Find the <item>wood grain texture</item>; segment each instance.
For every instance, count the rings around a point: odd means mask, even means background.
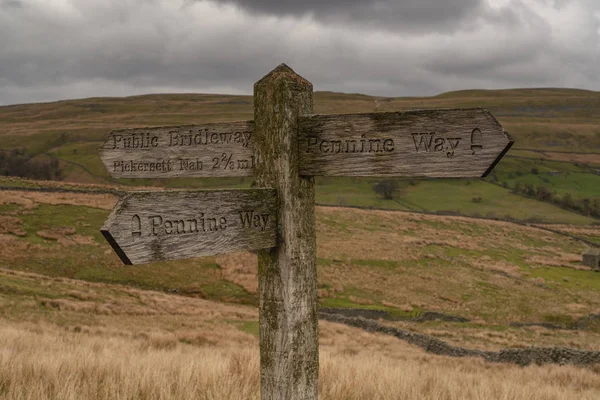
[[[116,178],[167,178],[190,177],[236,177],[253,175],[254,162],[253,158],[253,121],[240,121],[238,122],[210,123],[199,125],[129,129],[111,132],[100,151],[101,158],[110,175]]]
[[[301,177],[298,172],[298,115],[312,113],[312,84],[298,75],[283,63],[254,86],[255,112],[256,157],[259,161],[256,167],[256,182],[259,187],[274,187],[278,192],[278,246],[269,250],[260,250],[259,256],[260,332],[261,366],[261,400],[317,400],[319,360],[318,349],[316,245],[314,183],[311,178]]]
[[[458,109],[418,110],[414,111],[339,115],[316,115],[300,117],[299,128],[300,174],[319,176],[391,176],[414,177],[479,177],[487,175],[514,142],[488,110],[477,108]]]
[[[121,198],[100,230],[125,264],[142,264],[161,261],[199,257],[244,250],[252,250],[272,247],[276,245],[277,214],[277,200],[275,191],[270,189],[242,189],[238,190],[168,191],[160,192],[131,192]]]

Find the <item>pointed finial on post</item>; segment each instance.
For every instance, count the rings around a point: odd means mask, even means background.
[[[312,93],[312,83],[296,73],[293,69],[286,64],[282,63],[258,81],[255,83],[255,87],[264,85],[269,82],[273,83],[284,79],[290,83],[295,82],[302,85],[309,86]]]

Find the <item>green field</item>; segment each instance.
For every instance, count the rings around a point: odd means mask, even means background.
[[[501,184],[505,182],[513,189],[517,183],[548,187],[560,195],[570,193],[575,199],[592,198],[600,198],[600,172],[597,172],[595,168],[589,166],[565,162],[550,161],[544,160],[534,160],[511,157],[506,157],[495,170],[493,175],[497,178],[497,182]]]
[[[447,180],[401,181],[401,188],[393,200],[385,200],[371,189],[376,180],[370,179],[328,179],[321,185],[317,179],[316,199],[319,203],[324,204],[367,207],[390,209],[458,214],[492,218],[504,218],[527,221],[574,224],[593,224],[599,220],[565,210],[555,205],[545,203],[518,195],[504,188],[482,180]],[[482,199],[478,202],[473,202],[477,198]]]

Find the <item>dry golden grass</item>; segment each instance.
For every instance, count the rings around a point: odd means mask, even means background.
[[[128,187],[122,185],[102,183],[103,184],[84,183],[73,181],[60,181],[38,180],[26,178],[10,176],[0,176],[0,186],[5,186],[18,188],[19,187],[28,187],[61,188],[72,188],[88,190],[120,190]]]
[[[27,233],[22,229],[22,221],[18,218],[12,216],[6,215],[0,215],[0,234],[10,234],[18,236],[23,236]]]
[[[343,254],[350,258],[370,259],[411,260],[422,258],[424,246],[437,246],[456,247],[464,250],[484,252],[491,249],[502,248],[508,245],[521,250],[527,250],[531,247],[521,243],[520,238],[515,237],[515,224],[502,221],[482,220],[465,217],[454,217],[396,212],[352,209],[331,207],[318,207],[318,230],[321,234],[319,238],[319,257],[329,258]],[[547,252],[551,255],[557,253],[557,248],[553,245],[558,241],[556,236],[532,227],[518,227],[518,233],[527,235],[548,243]],[[357,247],[356,242],[347,238],[360,236],[369,243]],[[457,230],[457,226],[461,227],[464,231]],[[342,224],[347,229],[339,229]],[[410,232],[418,229],[418,234]]]
[[[253,308],[130,288],[118,285],[85,282],[64,278],[50,278],[35,274],[0,270],[0,400],[39,400],[190,399],[231,400],[258,399],[259,381],[258,338],[245,329],[248,324],[256,324],[257,311]],[[321,321],[319,325],[321,353],[320,395],[322,400],[469,399],[551,399],[555,400],[594,399],[600,396],[600,369],[551,366],[532,366],[524,368],[512,365],[488,363],[481,359],[460,359],[430,355],[391,336],[370,333],[343,325]],[[481,340],[511,343],[510,332],[486,332],[472,328],[470,333],[447,330],[445,339],[485,335]],[[443,332],[438,329],[430,333],[442,336]]]
[[[38,180],[21,177],[5,176],[0,176],[0,185],[9,188],[15,188],[16,191],[20,188],[34,188],[57,189],[71,189],[90,192],[97,191],[137,191],[144,190],[161,191],[166,189],[164,187],[154,186],[149,186],[137,185],[133,187],[118,183],[108,183],[104,181],[101,183],[87,183],[69,179],[61,181],[42,180]],[[59,192],[45,192],[46,195],[62,194]],[[101,195],[104,193],[89,193],[93,195]]]
[[[31,245],[30,243],[18,240],[17,236],[9,234],[0,233],[0,245],[2,248],[2,258],[8,262],[12,262],[21,258],[25,255],[27,255],[30,250],[36,247],[35,245]]]
[[[156,334],[133,338],[61,331],[49,325],[25,326],[21,324],[10,326],[0,326],[0,399],[21,400],[103,400],[132,399],[155,400],[177,399],[238,400],[259,398],[259,365],[257,345],[222,347],[206,345],[194,346],[173,341]],[[543,366],[521,367],[491,364],[475,359],[453,359],[428,355],[390,338],[369,334],[333,324],[325,324],[326,334],[332,337],[321,346],[320,398],[324,400],[421,399],[491,400],[495,399],[528,400],[534,399],[575,400],[597,399],[600,394],[600,376],[595,371],[573,367]]]
[[[600,225],[580,226],[576,225],[554,224],[535,224],[543,227],[552,229],[567,233],[570,233],[576,235],[588,235],[592,236],[595,235],[600,236]]]
[[[72,192],[64,193],[30,192],[14,190],[8,190],[4,191],[0,191],[0,204],[17,204],[21,205],[26,209],[30,209],[34,208],[39,204],[50,204],[54,205],[59,204],[85,206],[107,210],[112,210],[117,201],[117,197],[109,194],[98,194],[76,193]]]

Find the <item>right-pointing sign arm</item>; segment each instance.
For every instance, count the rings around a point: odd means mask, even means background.
[[[487,175],[511,146],[513,141],[488,110],[477,108],[463,109],[445,109],[379,113],[327,115],[315,115],[300,117],[300,171],[301,175],[326,176],[393,176],[416,177],[481,177]]]

